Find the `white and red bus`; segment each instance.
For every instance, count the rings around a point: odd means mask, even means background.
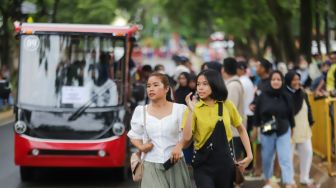
[[[105,25],[57,24],[36,24],[24,23],[16,28],[20,42],[20,52],[18,78],[17,99],[15,110],[16,114],[16,121],[14,126],[15,136],[15,162],[20,168],[22,182],[32,180],[33,171],[38,167],[82,167],[119,168],[123,174],[127,172],[127,145],[125,116],[127,109],[127,102],[130,95],[130,87],[129,62],[135,35],[138,30],[136,26],[124,27],[117,27]]]

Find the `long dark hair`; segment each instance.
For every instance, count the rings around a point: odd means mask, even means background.
[[[207,80],[212,91],[210,98],[211,98],[218,101],[224,101],[226,100],[228,95],[228,91],[224,83],[224,81],[219,72],[211,69],[206,69],[208,70],[204,70],[197,75],[196,81],[198,81],[198,78],[203,75]]]

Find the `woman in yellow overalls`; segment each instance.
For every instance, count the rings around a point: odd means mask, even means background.
[[[188,108],[185,113],[182,123],[183,129],[183,137],[185,145],[193,140],[195,148],[193,158],[192,165],[194,169],[194,176],[197,188],[228,188],[233,187],[233,182],[235,171],[235,163],[240,167],[243,171],[253,159],[249,139],[245,128],[242,123],[239,113],[233,103],[227,99],[227,90],[221,76],[217,71],[211,70],[203,70],[197,77],[197,90],[199,101],[196,100],[195,95],[191,100],[191,93],[186,97],[186,101]],[[247,155],[242,161],[236,162],[232,157],[229,144],[232,138],[231,125],[235,126],[239,132],[243,144],[246,151]]]

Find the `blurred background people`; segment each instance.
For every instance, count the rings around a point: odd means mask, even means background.
[[[238,75],[237,74],[237,69],[238,65],[237,61],[233,58],[225,58],[223,61],[222,76],[225,82],[228,91],[228,95],[227,98],[233,102],[242,118],[245,129],[246,129],[244,122],[246,122],[246,117],[244,112],[245,100],[245,92],[242,84]],[[232,145],[234,150],[235,156],[237,160],[243,159],[246,155],[244,151],[244,147],[242,142],[240,138],[238,130],[235,127],[231,126],[233,134]]]
[[[10,103],[10,96],[11,90],[9,81],[3,76],[2,72],[0,72],[0,110],[6,106],[12,105]]]
[[[192,91],[189,86],[190,76],[190,74],[186,72],[182,72],[178,77],[178,82],[177,89],[175,91],[175,102],[179,103],[180,104],[186,104],[185,101],[185,97]]]
[[[298,61],[299,67],[297,68],[297,72],[301,75],[300,80],[301,84],[304,88],[308,88],[311,84],[312,80],[310,77],[309,72],[309,63],[307,61],[305,56],[304,55],[300,55],[299,58],[299,63]]]

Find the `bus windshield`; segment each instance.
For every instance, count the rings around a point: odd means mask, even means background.
[[[87,35],[74,35],[41,34],[37,35],[22,35],[21,39],[18,98],[18,104],[55,109],[65,108],[74,110],[88,104],[88,108],[92,108],[118,106],[122,104],[123,88],[124,69],[125,53],[125,40],[121,38],[116,39],[111,37]]]

